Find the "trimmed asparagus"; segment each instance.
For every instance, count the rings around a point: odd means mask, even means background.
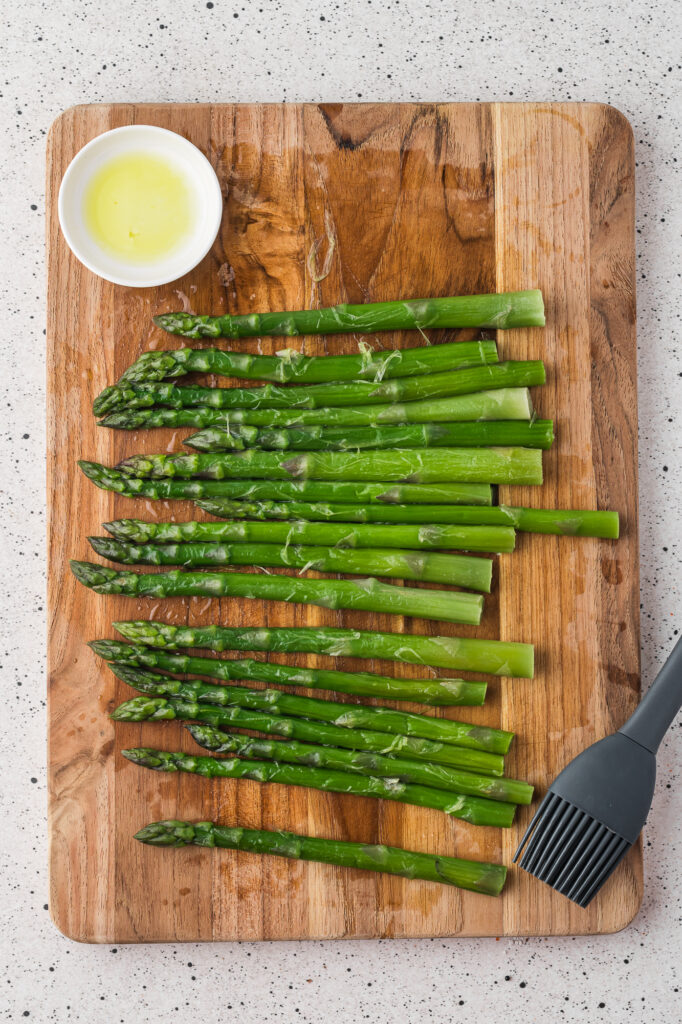
[[[455,446],[475,447],[488,446],[521,446],[546,449],[550,448],[554,439],[552,420],[536,420],[532,422],[516,421],[499,421],[468,423],[434,423],[399,426],[355,428],[327,428],[320,426],[284,429],[260,429],[250,426],[209,427],[184,439],[183,444],[204,452],[236,451],[254,447],[270,450],[330,450],[351,451],[364,449],[423,448]]]
[[[233,849],[254,853],[336,865],[441,883],[492,896],[498,896],[503,888],[507,870],[505,866],[438,855],[424,854],[385,845],[366,844],[304,836],[288,832],[229,828],[209,822],[192,823],[173,820],[150,823],[137,833],[134,838],[147,845],[178,848],[190,845]]]
[[[182,480],[163,478],[158,480],[138,479],[96,463],[81,461],[79,465],[84,474],[98,487],[130,497],[140,496],[151,499],[220,498],[243,499],[261,499],[351,502],[414,503],[472,504],[491,505],[492,494],[490,484],[456,483],[424,485],[418,484],[387,485],[380,483],[345,481],[303,481],[243,480],[219,481],[192,479]]]
[[[486,775],[503,776],[503,756],[426,739],[357,728],[351,729],[322,722],[274,715],[268,712],[250,710],[235,706],[219,707],[180,699],[151,696],[134,698],[118,706],[112,716],[117,721],[133,722],[148,721],[195,720],[206,723],[215,728],[228,728],[244,729],[343,748],[386,754],[396,758],[447,765]],[[162,688],[145,682],[141,683],[154,694]],[[171,685],[177,681],[169,679],[165,685],[172,689]]]
[[[197,372],[233,378],[259,380],[281,383],[296,382],[309,384],[353,380],[377,380],[437,372],[465,366],[498,361],[496,344],[492,339],[397,349],[372,350],[364,342],[358,353],[332,356],[307,356],[290,349],[273,356],[218,349],[194,349],[188,347],[173,351],[159,350],[146,352],[124,372],[119,381],[120,398],[114,388],[106,389],[95,401],[93,411],[97,415],[111,407],[112,402],[125,404],[126,385],[131,382],[153,382]]]
[[[118,663],[109,663],[109,667],[117,677],[138,690],[163,696],[170,691],[187,701],[222,706],[236,706],[278,715],[300,717],[351,729],[362,728],[399,735],[423,738],[490,753],[507,754],[514,733],[499,729],[387,708],[343,703],[324,699],[299,696],[277,690],[259,690],[205,682],[195,679],[179,681],[149,671]]]
[[[534,449],[512,448],[475,448],[407,449],[386,451],[340,452],[305,452],[289,457],[256,449],[230,454],[147,454],[131,456],[119,463],[116,469],[133,477],[199,477],[218,480],[239,478],[292,479],[310,479],[324,481],[368,481],[422,484],[443,483],[454,480],[466,482],[506,484],[542,484],[542,452]]]
[[[251,388],[212,388],[212,403],[224,409],[303,409],[366,405],[387,402],[408,402],[423,399],[462,395],[484,390],[539,385],[545,383],[545,371],[542,361],[516,361],[467,367],[455,370],[418,376],[391,379],[377,382],[365,381],[283,386],[268,384]]]
[[[158,315],[153,318],[155,324],[172,334],[191,338],[214,337],[238,338],[271,335],[292,336],[305,334],[370,333],[386,330],[477,327],[499,329],[545,325],[543,296],[538,289],[505,293],[406,300],[358,304],[343,303],[329,308],[235,315],[208,316],[178,312]]]
[[[525,805],[531,804],[534,787],[522,781],[478,775],[439,765],[408,761],[369,752],[358,752],[314,744],[306,744],[293,740],[274,740],[249,737],[221,731],[210,726],[194,723],[185,727],[199,745],[218,754],[235,754],[249,759],[282,761],[341,770],[375,777],[396,778],[401,781],[499,801]]]
[[[516,805],[450,793],[433,788],[402,783],[395,779],[384,779],[319,768],[264,761],[251,761],[234,758],[220,760],[213,757],[189,755],[182,752],[170,752],[146,748],[122,750],[123,756],[132,763],[157,771],[195,774],[207,778],[247,779],[262,783],[271,782],[287,785],[303,786],[328,792],[343,793],[386,799],[439,810],[454,817],[482,826],[510,827],[515,816]]]
[[[323,572],[377,576],[455,585],[489,593],[492,579],[492,560],[473,556],[391,549],[354,549],[335,547],[285,545],[258,543],[235,544],[197,542],[173,544],[127,544],[108,537],[89,537],[89,541],[94,550],[103,557],[115,562],[132,565],[178,565],[184,568],[233,565],[267,567],[289,567]]]
[[[175,626],[160,622],[139,620],[114,622],[115,629],[128,640],[164,649],[191,647],[223,652],[227,650],[313,653],[342,657],[390,659],[415,664],[514,677],[533,678],[534,647],[529,644],[479,639],[416,635],[354,630],[331,627],[304,627],[252,628],[216,626],[193,627]]]
[[[261,501],[257,502],[235,501],[225,498],[216,498],[195,501],[196,505],[215,516],[228,519],[283,520],[320,522],[425,524],[419,529],[438,529],[438,524],[471,524],[512,527],[520,531],[560,535],[617,539],[619,534],[619,515],[613,511],[553,510],[505,506],[489,507],[457,505],[416,505],[317,503]]]
[[[397,678],[370,673],[304,668],[246,659],[214,659],[168,652],[141,645],[131,645],[115,641],[103,640],[89,643],[94,652],[106,660],[137,667],[158,669],[177,674],[187,673],[224,680],[242,679],[257,680],[270,684],[303,687],[392,700],[405,700],[436,706],[471,706],[484,704],[487,685],[483,682],[444,678],[422,679]]]
[[[287,428],[311,425],[359,427],[407,423],[490,421],[505,420],[523,421],[531,419],[533,411],[528,388],[522,387],[487,390],[445,398],[364,406],[303,409],[222,409],[220,389],[161,385],[137,385],[126,389],[127,405],[115,409],[101,421],[99,425],[125,429],[164,427],[196,427],[250,425],[271,428]]]
[[[252,543],[310,544],[357,548],[401,547],[419,549],[457,549],[487,552],[508,552],[514,550],[515,536],[513,528],[492,526],[369,525],[313,524],[303,521],[285,523],[217,522],[149,522],[137,519],[126,519],[103,524],[105,529],[119,541],[141,544],[156,544],[179,543],[187,541],[221,543],[237,541]]]
[[[279,575],[171,571],[157,574],[113,570],[96,564],[71,560],[71,569],[79,582],[100,594],[116,594],[152,598],[204,596],[209,597],[234,597],[305,603],[336,609],[344,608],[404,615],[477,625],[480,621],[483,604],[482,596],[461,592],[409,588],[383,583],[374,578],[351,580],[325,579],[320,580]]]

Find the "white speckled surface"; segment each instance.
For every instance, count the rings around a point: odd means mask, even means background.
[[[682,717],[663,745],[655,805],[646,834],[646,894],[640,915],[623,934],[592,939],[377,942],[114,948],[76,945],[55,932],[47,911],[44,741],[44,144],[49,124],[63,108],[84,101],[518,99],[593,100],[613,103],[631,119],[636,139],[638,272],[643,658],[644,682],[651,680],[682,623],[680,592],[682,485],[679,472],[682,384],[680,304],[682,256],[681,56],[682,6],[653,0],[614,4],[597,0],[502,2],[369,0],[305,3],[301,0],[180,0],[91,2],[27,0],[3,6],[1,17],[0,98],[2,197],[0,204],[3,381],[2,458],[2,670],[5,738],[0,756],[0,1019],[96,1024],[216,1021],[265,1024],[326,1021],[356,1022],[545,1021],[676,1024],[682,1017]]]

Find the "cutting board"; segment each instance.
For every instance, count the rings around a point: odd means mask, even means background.
[[[149,773],[123,760],[121,748],[144,745],[198,751],[178,724],[112,724],[106,713],[133,694],[85,647],[86,640],[114,636],[111,620],[150,617],[177,623],[328,625],[403,632],[474,635],[535,643],[538,670],[534,680],[492,679],[485,708],[437,712],[516,731],[507,773],[535,782],[540,793],[572,755],[621,724],[639,699],[639,677],[633,139],[625,117],[609,106],[568,104],[87,105],[68,110],[51,126],[47,170],[48,250],[49,756],[50,908],[57,927],[79,941],[114,942],[605,933],[624,927],[638,910],[642,889],[641,847],[636,845],[590,908],[583,911],[515,868],[500,900],[426,883],[227,851],[152,849],[135,842],[133,832],[150,821],[171,817],[279,829],[509,863],[531,811],[524,808],[512,830],[478,829],[429,809],[253,782],[218,782]],[[620,542],[520,535],[516,553],[500,558],[481,628],[255,601],[178,599],[159,604],[91,593],[74,581],[67,560],[92,556],[85,538],[112,517],[190,518],[198,515],[191,504],[132,501],[97,490],[75,467],[78,457],[113,464],[128,453],[177,449],[187,431],[113,432],[97,428],[91,413],[92,398],[146,350],[180,343],[153,326],[151,315],[187,305],[200,312],[244,312],[364,301],[542,287],[547,309],[547,329],[500,331],[501,358],[544,358],[549,382],[536,396],[538,413],[557,420],[558,444],[545,456],[546,482],[542,488],[500,488],[502,502],[561,508],[616,508],[623,518]],[[202,148],[220,177],[225,200],[222,230],[211,252],[190,275],[166,287],[138,290],[116,287],[96,278],[72,257],[58,229],[56,193],[72,155],[101,131],[135,122],[172,128]],[[306,353],[356,351],[356,337],[297,339]],[[411,666],[346,659],[338,667],[414,676]],[[246,351],[274,352],[290,342],[266,338],[235,343]],[[419,334],[395,333],[375,340],[389,347],[424,343]],[[289,655],[289,662],[332,667],[331,659]],[[430,332],[432,342],[476,336],[463,332]]]

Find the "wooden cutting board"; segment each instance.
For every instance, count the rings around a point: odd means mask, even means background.
[[[508,774],[532,780],[541,792],[559,769],[583,747],[620,725],[636,704],[640,692],[637,521],[637,444],[632,132],[625,118],[608,105],[560,104],[95,105],[72,108],[57,119],[49,135],[47,172],[48,268],[49,734],[51,911],[58,928],[75,939],[102,942],[405,936],[549,935],[610,932],[626,926],[638,909],[642,890],[642,849],[636,845],[590,909],[583,911],[515,868],[500,900],[425,883],[226,851],[151,849],[132,839],[138,827],[162,818],[204,819],[386,844],[508,863],[531,813],[523,809],[513,830],[477,829],[431,810],[273,785],[157,775],[125,762],[119,749],[140,744],[197,751],[179,725],[113,725],[106,713],[131,694],[84,646],[89,639],[114,636],[111,620],[148,617],[179,623],[334,625],[369,629],[487,636],[536,643],[537,673],[535,680],[492,680],[485,708],[444,712],[516,731]],[[545,457],[546,483],[542,488],[502,488],[500,501],[540,506],[616,508],[623,516],[620,542],[520,535],[516,553],[502,557],[482,626],[477,630],[409,619],[237,600],[147,602],[92,594],[73,580],[67,559],[91,557],[86,538],[112,517],[192,518],[192,504],[133,501],[99,491],[76,470],[78,457],[112,464],[128,453],[176,449],[188,431],[113,432],[96,428],[91,400],[144,350],[180,344],[153,326],[151,315],[188,305],[201,312],[245,311],[542,287],[547,307],[547,329],[500,332],[501,358],[544,358],[549,382],[536,397],[539,414],[557,419],[558,442]],[[57,188],[70,159],[88,140],[108,129],[135,122],[164,126],[185,135],[206,153],[222,181],[225,203],[222,231],[210,255],[187,277],[167,287],[142,290],[118,288],[94,277],[71,255],[57,227]],[[339,336],[297,341],[307,353],[355,351],[357,338]],[[344,660],[341,668],[415,675],[410,666]],[[271,352],[283,347],[281,338],[236,343],[245,350]],[[421,344],[418,334],[381,336],[387,346]],[[297,663],[332,667],[331,659],[288,656]],[[474,336],[472,332],[433,332],[430,341]]]

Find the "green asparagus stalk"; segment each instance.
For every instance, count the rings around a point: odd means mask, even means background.
[[[454,446],[470,447],[493,446],[521,446],[546,449],[550,448],[554,439],[552,420],[536,420],[532,422],[516,421],[497,421],[470,423],[434,423],[399,426],[354,428],[327,428],[320,426],[284,429],[261,429],[250,426],[209,427],[185,439],[182,443],[199,451],[208,452],[230,451],[256,447],[268,450],[328,450],[351,451],[364,449],[423,448]]]
[[[183,597],[234,597],[314,604],[333,609],[345,608],[381,612],[477,625],[480,621],[483,604],[482,596],[463,592],[408,588],[383,583],[374,578],[354,580],[314,579],[277,575],[169,571],[162,573],[137,573],[113,570],[103,566],[74,560],[69,564],[79,582],[100,594],[116,594],[152,598]]]
[[[251,761],[234,758],[220,760],[213,757],[189,755],[182,752],[169,752],[146,748],[122,750],[123,757],[135,764],[158,771],[195,774],[207,778],[249,779],[260,783],[273,782],[285,785],[303,786],[328,792],[345,793],[386,799],[439,810],[454,817],[482,826],[511,827],[516,809],[516,805],[449,793],[433,788],[402,783],[394,779],[384,779],[321,768],[266,761]]]
[[[539,509],[501,505],[496,509],[499,523],[504,518],[506,523],[521,531],[545,534],[612,539],[619,539],[619,515],[617,511]]]
[[[173,544],[155,544],[133,545],[105,537],[89,537],[89,543],[98,554],[115,562],[132,565],[177,565],[186,568],[233,565],[267,567],[288,567],[325,572],[377,576],[455,585],[489,593],[492,579],[492,560],[473,556],[391,549],[356,549],[315,546],[239,543],[230,544],[196,542]]]
[[[105,529],[119,541],[141,544],[162,544],[188,542],[203,542],[222,543],[239,541],[245,543],[309,544],[357,548],[400,547],[418,549],[457,549],[487,552],[508,552],[514,550],[515,534],[513,527],[506,526],[389,525],[347,525],[331,523],[311,523],[303,521],[265,523],[261,522],[150,522],[137,519],[124,519],[103,524]]]
[[[261,501],[257,502],[237,501],[218,497],[206,500],[196,500],[196,505],[215,516],[233,520],[242,518],[256,520],[289,520],[298,527],[303,522],[387,523],[421,524],[420,530],[438,529],[438,524],[474,524],[501,527],[505,524],[520,531],[546,534],[617,539],[619,534],[619,515],[613,511],[555,510],[503,506],[492,507],[441,505],[378,505],[364,504],[283,502]],[[445,543],[440,547],[467,546]],[[276,524],[269,522],[269,528]]]
[[[314,744],[306,744],[293,740],[276,740],[255,738],[224,732],[207,725],[193,723],[185,727],[200,746],[219,754],[236,754],[242,758],[303,764],[386,778],[396,778],[400,781],[498,801],[526,805],[531,803],[534,788],[526,782],[504,778],[494,778],[458,770],[446,766],[406,760],[369,752],[360,752]]]
[[[148,824],[135,835],[136,839],[147,845],[178,848],[191,845],[232,849],[299,860],[312,861],[441,883],[492,896],[499,896],[504,885],[507,868],[501,865],[465,860],[447,856],[424,854],[385,845],[366,844],[298,835],[290,832],[257,830],[219,826],[211,822],[189,823],[175,819]]]
[[[138,479],[96,463],[82,461],[78,464],[86,476],[99,487],[130,497],[140,496],[150,499],[197,499],[201,498],[260,499],[351,502],[412,503],[474,504],[491,505],[492,494],[490,485],[477,483],[415,484],[387,485],[380,483],[345,481],[204,480],[163,478],[156,480],[146,478]]]
[[[465,422],[507,420],[522,421],[531,419],[533,410],[528,387],[502,388],[449,397],[402,403],[375,404],[366,406],[301,409],[225,409],[220,406],[222,389],[158,385],[136,385],[125,389],[126,406],[116,408],[99,423],[103,426],[126,429],[165,427],[196,427],[250,425],[272,429],[317,425],[328,427],[352,427],[439,422]]]
[[[453,480],[478,483],[517,484],[542,484],[542,452],[534,449],[518,448],[444,448],[440,449],[410,449],[383,451],[343,452],[305,452],[289,457],[273,452],[265,452],[255,449],[229,454],[148,454],[131,456],[119,463],[117,469],[125,474],[136,477],[198,477],[217,480],[241,478],[290,479],[309,479],[325,481],[368,481],[423,484],[444,483]]]
[[[207,316],[178,312],[154,316],[154,324],[173,334],[191,338],[216,337],[238,338],[271,335],[292,336],[305,334],[370,333],[386,330],[475,327],[501,329],[516,327],[545,326],[543,297],[539,290],[493,294],[392,301],[351,305],[344,303],[329,308],[236,315]]]
[[[197,679],[179,681],[145,670],[115,662],[108,665],[118,678],[136,689],[164,696],[170,691],[185,700],[222,706],[235,706],[268,712],[277,715],[300,717],[320,721],[347,728],[364,728],[393,734],[419,737],[492,753],[507,754],[513,737],[513,733],[499,729],[387,708],[343,703],[325,699],[298,696],[277,690],[259,690],[205,682]]]
[[[214,659],[168,652],[141,645],[131,645],[115,641],[101,640],[88,644],[104,660],[137,667],[157,669],[178,674],[188,673],[222,680],[245,679],[262,681],[270,684],[321,689],[355,695],[395,700],[405,700],[435,706],[471,706],[484,704],[487,685],[483,682],[444,678],[420,679],[397,678],[370,673],[304,668],[246,659]]]
[[[268,384],[251,388],[212,388],[212,404],[218,404],[221,409],[303,409],[367,405],[388,402],[407,402],[430,398],[439,398],[501,388],[528,387],[545,383],[545,371],[542,361],[511,361],[502,363],[465,367],[451,371],[379,381],[352,381],[306,385],[280,385]]]
[[[365,343],[356,354],[329,356],[305,356],[294,350],[286,350],[274,356],[256,355],[238,351],[184,348],[173,351],[157,350],[144,353],[122,376],[118,385],[119,393],[114,388],[106,389],[96,400],[93,408],[96,416],[116,404],[126,404],[125,390],[130,382],[154,382],[195,372],[235,378],[287,383],[317,383],[356,380],[377,380],[437,372],[466,366],[498,361],[496,343],[490,339],[402,349],[371,350]]]
[[[181,699],[152,696],[134,698],[119,705],[112,714],[113,720],[125,722],[151,722],[196,720],[218,728],[246,729],[324,745],[389,755],[397,759],[442,764],[481,774],[503,777],[503,756],[417,737],[385,733],[374,730],[338,726],[323,722],[275,715],[269,712],[249,710],[236,706],[215,706]],[[162,687],[141,680],[141,685],[153,694],[161,691]],[[169,690],[176,681],[169,679],[166,685]]]
[[[312,653],[342,657],[387,659],[430,666],[514,677],[533,678],[533,645],[489,640],[376,632],[329,627],[303,627],[251,628],[216,626],[191,627],[187,626],[173,626],[160,622],[138,620],[114,622],[114,627],[127,640],[163,649],[192,648],[205,648],[218,652],[227,650]]]
[[[272,501],[251,502],[218,497],[205,500],[196,500],[195,505],[214,516],[229,520],[256,520],[267,521],[268,525],[275,525],[273,521],[278,520],[293,522],[302,521],[318,524],[329,522],[372,524],[391,524],[395,523],[417,525],[418,529],[429,528],[436,524],[458,523],[462,521],[461,507],[452,505],[352,504],[324,502]],[[483,511],[496,512],[495,508],[482,507]],[[467,510],[475,506],[463,506],[465,516]]]

